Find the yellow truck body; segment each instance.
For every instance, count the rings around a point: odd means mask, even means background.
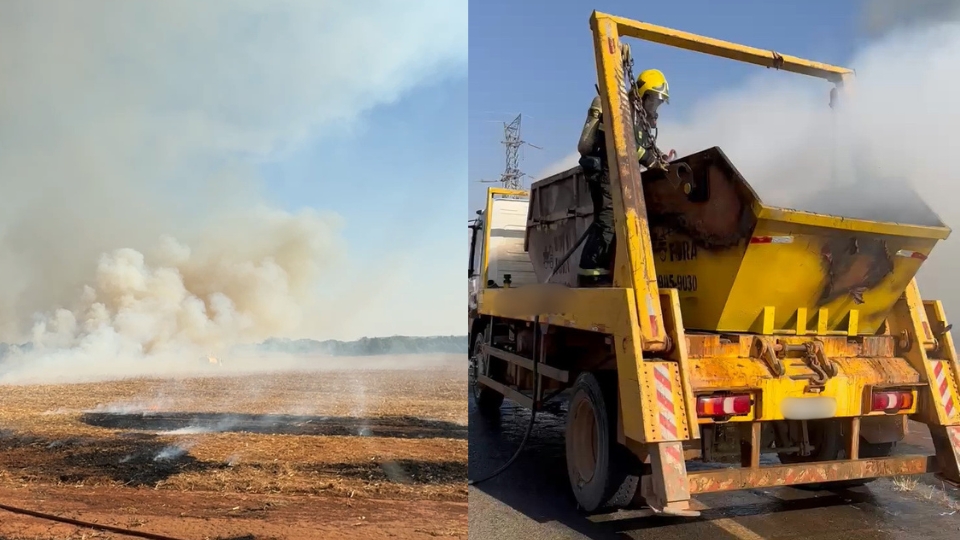
[[[920,210],[914,223],[821,214],[766,206],[718,147],[672,161],[670,174],[639,171],[626,88],[622,37],[633,37],[822,78],[849,87],[849,70],[594,12],[591,18],[607,141],[617,240],[613,287],[577,288],[572,280],[592,208],[578,167],[535,183],[530,192],[491,189],[479,227],[483,240],[472,255],[471,359],[474,394],[482,411],[495,412],[504,396],[533,408],[571,390],[567,424],[568,474],[579,505],[589,511],[641,501],[656,512],[690,516],[689,498],[699,492],[868,479],[877,477],[934,472],[949,482],[960,482],[960,368],[942,304],[921,299],[914,275],[937,243],[951,233],[932,212]],[[929,426],[936,455],[893,456],[890,446],[903,437],[908,417]],[[739,438],[739,468],[687,470],[689,459],[711,460],[722,432]],[[528,201],[525,231],[518,235],[518,201]],[[760,465],[762,453],[776,453],[781,465]],[[508,272],[490,248],[510,257]]]

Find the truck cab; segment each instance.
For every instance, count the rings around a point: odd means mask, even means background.
[[[525,246],[529,197],[528,192],[498,188],[489,188],[484,209],[477,212],[477,218],[469,222],[470,246],[468,273],[468,307],[470,314],[470,326],[474,326],[479,293],[482,289],[510,287],[536,282],[536,275]]]

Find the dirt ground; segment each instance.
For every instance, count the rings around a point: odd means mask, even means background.
[[[228,368],[211,367],[211,377],[170,380],[132,380],[87,384],[0,387],[0,504],[187,539],[350,538],[467,538],[467,418],[465,357],[432,357],[428,367],[417,357],[398,357],[392,365],[408,369],[327,370],[269,375],[230,376]],[[0,539],[122,538],[0,511]]]

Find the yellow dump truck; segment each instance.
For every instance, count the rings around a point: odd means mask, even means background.
[[[505,396],[525,407],[538,407],[557,396],[567,395],[566,454],[569,479],[578,504],[588,512],[642,501],[657,513],[695,515],[688,502],[697,493],[801,484],[862,483],[878,477],[935,472],[952,484],[960,481],[960,385],[956,353],[941,302],[922,300],[914,277],[936,243],[951,233],[930,210],[915,212],[914,222],[831,215],[768,206],[718,147],[673,160],[668,171],[641,171],[637,160],[621,38],[632,37],[825,79],[841,90],[849,85],[852,71],[595,12],[591,19],[607,141],[616,235],[613,287],[577,288],[575,276],[584,233],[593,218],[589,195],[579,167],[533,183],[529,192],[492,188],[474,229],[471,256],[471,379],[480,414],[496,414]],[[908,418],[927,425],[936,455],[894,455],[894,444],[904,437]],[[740,466],[716,467],[701,463],[731,461]]]

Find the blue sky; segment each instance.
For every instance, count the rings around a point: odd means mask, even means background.
[[[311,140],[282,160],[262,165],[263,179],[271,198],[291,212],[307,207],[336,211],[343,218],[342,239],[350,245],[351,257],[373,265],[390,256],[429,246],[445,253],[462,248],[462,231],[449,225],[462,219],[462,205],[465,195],[467,77],[465,68],[449,72],[407,93],[396,102],[376,107],[364,113],[353,128],[343,133],[323,134]],[[446,269],[444,257],[433,261]]]
[[[413,89],[395,102],[373,108],[355,120],[355,126],[345,132],[318,136],[282,160],[262,166],[263,181],[270,198],[293,213],[305,207],[336,212],[342,219],[341,238],[347,247],[346,286],[371,289],[381,297],[336,315],[340,322],[347,321],[342,334],[325,334],[352,339],[364,335],[426,335],[459,333],[466,248],[463,244],[463,205],[466,198],[467,126],[467,88],[466,65]],[[370,280],[353,273],[360,268],[381,268],[379,272],[363,272]]]
[[[844,65],[862,39],[859,1],[783,1],[741,0],[720,2],[705,0],[666,2],[638,2],[630,0],[598,0],[588,3],[572,0],[484,0],[470,3],[469,152],[469,212],[480,207],[487,185],[477,181],[497,178],[503,167],[502,123],[523,112],[523,139],[544,149],[525,148],[520,168],[535,179],[542,170],[573,152],[587,106],[595,93],[595,65],[588,19],[593,9],[625,17],[829,63]],[[763,71],[758,67],[630,39],[638,70],[653,66],[663,71],[671,84],[671,103],[660,116],[682,117],[694,104],[720,91],[738,86]],[[776,76],[797,77],[791,74],[770,74]]]

